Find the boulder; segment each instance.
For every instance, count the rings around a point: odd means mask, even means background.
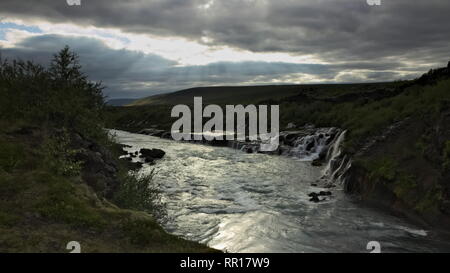
[[[319,193],[313,192],[308,194],[309,197],[311,197],[309,201],[317,203],[318,202],[326,200],[325,198],[321,200],[320,199],[319,197],[322,196],[330,196],[333,194],[329,191],[320,191]]]
[[[163,150],[159,149],[150,149],[142,148],[144,149],[140,149],[141,157],[141,158],[145,158],[160,159],[164,157],[165,156],[165,152]]]
[[[134,170],[138,170],[138,169],[142,168],[143,165],[142,162],[132,162],[132,159],[128,157],[124,157],[124,158],[119,159],[124,162],[127,169]]]
[[[315,146],[315,142],[316,141],[312,140],[306,145],[306,148],[305,146],[306,151],[311,151]]]
[[[327,158],[329,147],[330,146],[327,146],[323,148],[322,149],[319,154],[319,158],[317,158],[321,161],[325,161]]]
[[[316,203],[317,203],[321,201],[318,197],[319,196],[314,195],[316,196],[312,196],[309,201]]]
[[[317,166],[322,166],[322,162],[318,159],[316,159],[312,161],[311,165],[314,166],[319,167]]]

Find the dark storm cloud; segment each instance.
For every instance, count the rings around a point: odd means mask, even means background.
[[[15,48],[2,50],[4,56],[19,56],[23,58],[32,58],[39,62],[45,63],[52,54],[67,43],[80,54],[86,73],[96,80],[103,80],[108,86],[107,92],[111,97],[126,96],[142,96],[152,93],[171,91],[187,87],[203,85],[269,83],[273,80],[295,82],[304,74],[326,81],[382,81],[416,76],[433,67],[445,65],[450,58],[450,15],[450,0],[411,1],[407,0],[382,0],[382,6],[368,6],[365,0],[175,0],[130,1],[108,0],[82,1],[82,6],[68,6],[65,0],[20,1],[14,0],[1,0],[0,5],[0,16],[6,20],[10,18],[34,19],[56,23],[72,23],[82,26],[108,27],[120,29],[125,32],[182,37],[212,46],[225,45],[255,52],[285,52],[294,55],[313,55],[328,65],[251,62],[225,62],[199,66],[180,66],[173,61],[154,55],[125,50],[113,50],[98,40],[85,38],[74,38],[52,35],[42,35],[26,39]],[[209,4],[209,9],[200,8]]]
[[[0,4],[0,16],[33,17],[58,22],[71,22],[81,25],[94,25],[100,27],[115,27],[127,32],[147,33],[174,36],[183,36],[200,42],[203,36],[211,39],[210,45],[228,45],[256,52],[287,52],[297,54],[315,54],[328,62],[371,61],[375,66],[379,62],[390,62],[393,57],[398,62],[412,62],[432,65],[445,63],[450,54],[450,38],[448,34],[450,27],[450,0],[411,1],[407,0],[382,0],[382,6],[368,6],[365,0],[231,0],[171,0],[129,1],[109,0],[83,1],[80,7],[69,7],[64,0],[46,0],[31,4],[30,1],[2,0]],[[211,4],[207,10],[200,7],[209,3]]]
[[[254,84],[267,83],[284,76],[298,73],[332,79],[336,76],[336,69],[332,66],[313,64],[272,63],[262,62],[222,62],[199,66],[181,66],[175,62],[156,55],[121,49],[115,50],[105,45],[102,41],[92,38],[55,35],[40,35],[27,38],[16,44],[14,48],[0,48],[1,57],[10,59],[17,58],[31,60],[44,65],[48,64],[51,56],[67,44],[79,55],[83,70],[91,79],[104,82],[107,87],[106,94],[111,97],[140,97],[151,94],[170,91],[174,91],[184,88],[199,86],[250,83]]]

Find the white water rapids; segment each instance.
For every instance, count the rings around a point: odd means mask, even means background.
[[[446,244],[432,233],[412,225],[402,219],[354,203],[339,187],[332,189],[333,194],[327,201],[316,203],[309,202],[308,193],[327,189],[310,186],[322,176],[327,167],[313,167],[309,161],[286,156],[246,153],[236,149],[180,142],[144,135],[112,130],[118,142],[133,146],[126,151],[133,152],[138,151],[142,148],[158,148],[166,151],[166,156],[154,166],[144,165],[140,172],[147,173],[156,168],[155,182],[162,191],[163,201],[167,206],[168,221],[162,224],[167,231],[187,239],[205,243],[211,247],[230,252],[369,252],[366,248],[368,241],[378,241],[381,245],[381,252],[419,252],[450,251],[450,245]]]

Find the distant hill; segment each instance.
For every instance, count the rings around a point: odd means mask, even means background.
[[[136,100],[126,105],[129,106],[160,105],[193,104],[193,96],[202,96],[204,104],[249,104],[271,100],[278,100],[294,96],[300,93],[305,93],[314,94],[316,90],[318,96],[331,96],[342,95],[346,93],[359,92],[362,90],[374,90],[379,88],[383,88],[397,85],[394,83],[365,83],[363,84],[316,84],[294,85],[278,85],[256,86],[242,86],[200,87],[187,89],[171,93],[156,95]]]
[[[299,89],[299,85],[280,85],[278,86],[247,86],[231,87],[227,86],[219,87],[204,87],[192,88],[171,93],[152,96],[137,100],[130,104],[130,106],[147,105],[151,104],[153,105],[160,104],[158,105],[177,104],[188,104],[193,102],[193,96],[201,96],[204,103],[212,104],[231,103],[235,102],[236,104],[249,103],[254,101],[255,97],[259,99],[283,98],[298,93]]]
[[[130,99],[124,98],[122,99],[112,99],[107,101],[106,104],[110,106],[123,106],[131,103],[137,100],[135,99]]]

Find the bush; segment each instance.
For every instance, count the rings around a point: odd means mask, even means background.
[[[65,48],[55,55],[48,69],[32,62],[0,60],[0,95],[2,99],[0,103],[0,114],[3,119],[23,119],[37,126],[42,125],[59,128],[65,127],[71,130],[81,132],[86,136],[97,139],[103,135],[103,116],[104,104],[102,92],[103,88],[101,84],[90,82],[81,71],[77,55],[69,50],[69,46]]]
[[[70,146],[70,136],[66,129],[62,129],[59,135],[48,138],[43,145],[44,156],[47,167],[55,173],[59,175],[70,176],[78,176],[81,171],[83,162],[76,160],[75,157],[78,154],[80,150],[74,149]]]
[[[159,219],[163,219],[165,215],[165,211],[161,201],[161,195],[155,184],[153,182],[153,178],[155,174],[154,168],[149,174],[144,174],[132,173],[124,175],[121,180],[121,183],[113,199],[117,205],[123,208],[146,211]]]
[[[380,178],[385,180],[388,181],[392,181],[395,179],[397,172],[398,167],[398,163],[396,161],[389,157],[386,157],[373,161],[367,166],[370,171],[370,178],[372,179],[376,179]]]

